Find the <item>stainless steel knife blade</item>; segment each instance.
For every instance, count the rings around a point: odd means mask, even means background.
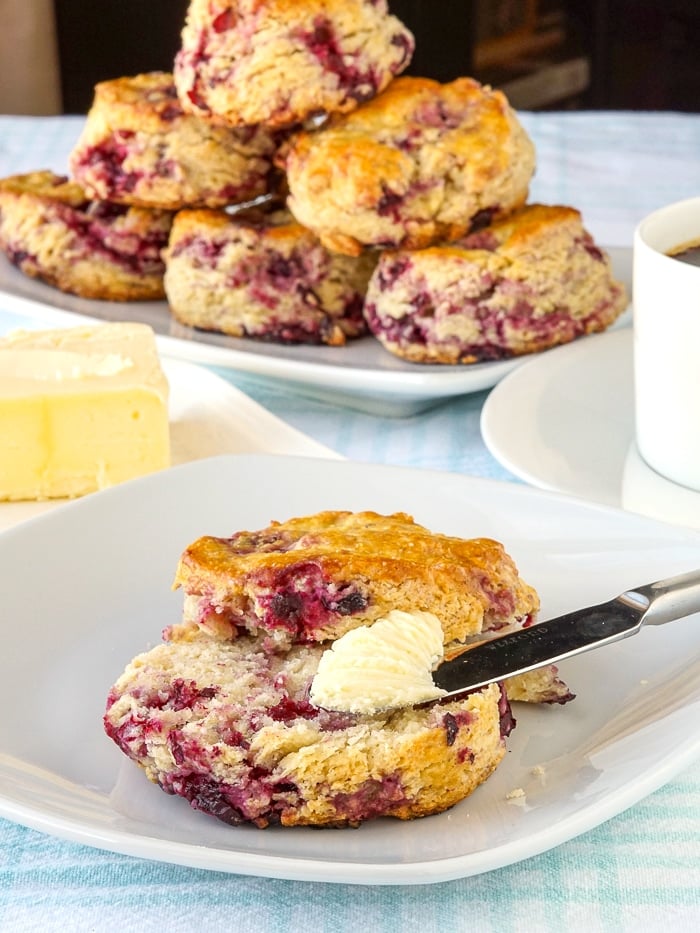
[[[457,695],[477,689],[490,683],[556,663],[592,649],[604,646],[638,633],[644,624],[664,624],[700,611],[700,569],[631,589],[606,602],[572,612],[518,631],[471,645],[457,656],[443,662],[433,673],[433,681],[449,695]]]

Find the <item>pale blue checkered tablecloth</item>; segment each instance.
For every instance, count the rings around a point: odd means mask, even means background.
[[[700,763],[621,815],[590,832],[541,856],[479,876],[435,885],[396,887],[348,886],[230,876],[134,859],[70,844],[0,819],[0,931],[148,931],[233,930],[245,933],[372,930],[401,933],[512,931],[547,933],[608,930],[618,933],[700,930]],[[649,211],[667,202],[700,194],[700,116],[662,113],[540,113],[521,115],[538,151],[538,168],[531,199],[577,206],[587,227],[602,245],[631,247],[633,227]],[[512,478],[488,453],[479,435],[479,416],[486,392],[465,396],[409,418],[387,419],[329,405],[219,370],[278,416],[346,456],[360,460],[442,469],[507,480]],[[43,167],[65,172],[67,155],[82,125],[82,117],[40,118],[0,117],[0,176]]]

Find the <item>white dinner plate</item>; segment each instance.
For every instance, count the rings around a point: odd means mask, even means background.
[[[644,463],[634,444],[633,333],[628,327],[579,341],[533,358],[493,389],[482,408],[481,429],[485,444],[496,459],[519,478],[539,487],[582,497],[595,502],[622,507],[665,521],[700,528],[700,494],[664,479]]]
[[[224,454],[247,453],[270,453],[305,456],[340,458],[338,454],[279,419],[240,390],[204,368],[178,360],[162,359],[162,365],[170,386],[169,413],[172,464],[177,465],[193,460]],[[0,530],[65,504],[69,500],[55,499],[43,501],[0,502]]]
[[[181,615],[182,595],[170,588],[181,550],[200,534],[226,535],[325,508],[403,510],[437,532],[492,536],[504,542],[527,580],[541,592],[543,618],[608,598],[626,589],[700,566],[700,533],[522,486],[450,474],[332,460],[245,455],[197,461],[100,492],[0,534],[0,565],[3,569],[0,670],[0,707],[13,713],[0,719],[0,815],[54,835],[135,856],[238,874],[360,884],[422,884],[476,874],[533,856],[600,824],[663,784],[700,755],[700,662],[696,618],[643,630],[638,636],[567,661],[560,669],[577,698],[566,706],[516,707],[517,727],[508,739],[509,751],[497,772],[471,796],[446,813],[413,821],[373,820],[354,830],[230,827],[161,792],[103,733],[102,716],[109,688],[132,656],[158,642],[163,628]]]
[[[191,361],[236,369],[257,376],[291,383],[302,392],[381,415],[404,416],[424,410],[448,398],[492,387],[504,376],[522,364],[522,358],[459,366],[410,364],[389,353],[372,336],[350,341],[343,347],[284,345],[231,337],[197,330],[174,321],[165,302],[141,302],[119,303],[88,300],[64,293],[23,275],[0,254],[0,309],[29,313],[49,323],[59,321],[73,324],[75,315],[100,320],[121,320],[142,321],[151,325],[158,335],[161,350],[169,355]],[[615,273],[626,285],[631,295],[631,250],[627,248],[608,248]]]

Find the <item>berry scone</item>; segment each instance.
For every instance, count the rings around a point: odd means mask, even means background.
[[[309,117],[329,112],[347,112],[384,89],[410,62],[415,43],[411,32],[388,10],[386,0],[228,0],[191,0],[174,65],[174,80],[183,107],[195,115],[219,119],[231,125],[263,124],[280,127],[305,121]]]
[[[516,565],[501,543],[487,538],[464,539],[432,532],[402,512],[384,516],[373,512],[328,511],[272,523],[259,531],[241,531],[228,538],[200,537],[182,552],[174,583],[184,591],[183,623],[222,641],[234,640],[242,635],[265,636],[270,644],[319,643],[339,638],[355,628],[372,624],[392,611],[431,612],[440,619],[447,653],[465,641],[510,632],[534,623],[540,602],[536,591],[521,579]],[[505,682],[510,697],[527,703],[565,703],[574,697],[552,665]]]
[[[528,205],[454,243],[442,244],[421,250],[385,251],[381,256],[368,289],[364,312],[370,329],[388,351],[412,362],[445,364],[468,363],[510,357],[539,351],[609,327],[626,308],[628,301],[624,285],[614,279],[608,255],[598,247],[584,227],[580,213],[571,207]]]
[[[184,619],[216,637],[234,639],[242,634],[266,635],[275,643],[315,643],[338,638],[353,628],[370,624],[392,610],[433,612],[440,619],[446,643],[519,622],[529,625],[540,604],[535,590],[520,578],[515,563],[499,542],[485,538],[465,539],[433,533],[402,512],[383,516],[374,512],[329,511],[273,523],[258,531],[241,531],[227,538],[204,536],[191,543],[181,555],[174,583],[184,591]]]
[[[409,819],[441,812],[466,797],[493,772],[505,754],[505,739],[514,724],[505,692],[495,683],[462,699],[438,704],[371,713],[336,712],[311,704],[308,693],[325,648],[321,644],[274,646],[265,639],[242,636],[232,641],[218,641],[200,630],[172,626],[166,642],[135,658],[110,691],[104,721],[107,735],[167,793],[182,796],[194,807],[230,824],[251,823],[262,828],[272,824],[330,826],[354,825],[381,816]]]
[[[505,740],[515,724],[505,684],[492,684],[459,698],[445,697],[431,675],[455,637],[510,625],[530,625],[539,602],[535,590],[523,581],[500,543],[485,538],[468,541],[432,533],[404,514],[329,512],[293,519],[227,538],[201,538],[184,551],[175,581],[186,587],[185,620],[163,629],[163,643],[133,659],[109,692],[104,719],[106,734],[166,792],[183,797],[194,807],[231,824],[345,826],[384,816],[411,819],[441,812],[465,798],[491,774],[505,755]],[[554,675],[545,675],[536,698],[524,683],[519,699],[564,703],[550,692]]]
[[[276,342],[339,345],[366,332],[363,310],[365,291],[376,262],[373,256],[349,257],[330,253],[311,232],[297,223],[286,210],[271,211],[249,210],[235,213],[203,209],[181,211],[175,217],[168,247],[164,254],[166,264],[165,287],[172,314],[181,323],[203,329]]]
[[[315,231],[328,248],[355,255],[364,247],[397,248],[422,248],[440,239],[452,240],[466,234],[473,225],[524,204],[535,167],[535,148],[504,95],[467,77],[444,84],[425,78],[403,76],[394,80],[382,94],[350,114],[333,117],[317,130],[294,133],[280,151],[277,160],[285,168],[290,195],[287,203],[298,221]]]
[[[70,166],[74,177],[92,198],[142,206],[175,210],[187,206],[217,207],[249,201],[268,193],[276,185],[272,159],[278,145],[274,134],[263,127],[233,128],[213,125],[184,112],[179,103],[171,74],[159,71],[101,82],[95,86],[94,99],[83,130],[70,155]]]
[[[173,214],[167,211],[123,206],[103,201],[91,201],[80,185],[50,171],[37,171],[28,174],[11,176],[0,180],[0,248],[22,272],[58,288],[85,298],[119,301],[160,299],[164,297],[162,249],[167,245]]]

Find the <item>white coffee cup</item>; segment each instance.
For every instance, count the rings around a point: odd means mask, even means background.
[[[668,253],[691,243],[700,243],[700,196],[665,206],[649,215],[639,223],[634,236],[633,287],[634,371],[635,391],[635,423],[637,448],[646,463],[664,477],[694,490],[700,490],[700,268],[672,257]]]

